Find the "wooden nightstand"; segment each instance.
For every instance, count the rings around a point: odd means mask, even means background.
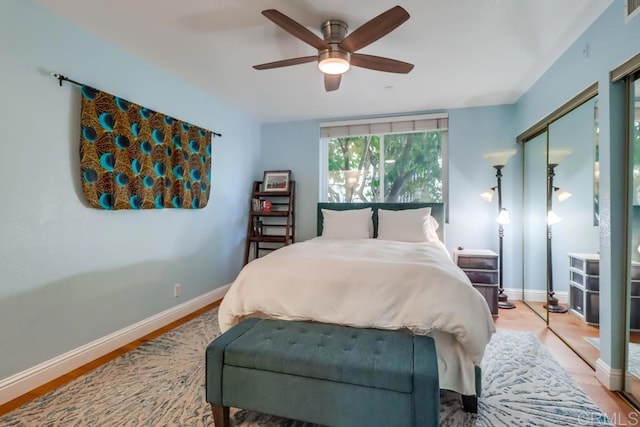
[[[499,261],[498,256],[494,251],[479,249],[457,249],[453,251],[454,255],[454,262],[464,271],[471,281],[474,288],[478,290],[484,297],[488,305],[493,317],[498,317],[499,273],[498,266]]]

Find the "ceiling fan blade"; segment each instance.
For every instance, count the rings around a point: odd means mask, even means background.
[[[352,53],[374,42],[392,31],[411,17],[406,10],[399,6],[395,6],[367,22],[358,28],[340,42],[339,47],[347,51]]]
[[[329,74],[324,74],[324,80],[325,88],[327,92],[332,91],[334,91],[338,89],[341,81],[341,75],[339,74],[335,75]]]
[[[317,61],[318,57],[314,55],[313,56],[300,57],[266,63],[252,66],[257,70],[262,70],[289,66],[307,63]]]
[[[413,64],[408,63],[384,57],[362,54],[356,54],[351,54],[351,65],[374,70],[386,72],[407,74],[414,68]]]
[[[277,25],[294,36],[319,50],[329,49],[329,45],[323,40],[306,28],[297,22],[278,11],[274,9],[262,10],[262,14]]]

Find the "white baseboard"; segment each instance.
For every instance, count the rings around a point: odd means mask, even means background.
[[[224,297],[230,285],[226,285],[176,306],[89,343],[4,379],[0,380],[0,405],[16,398],[85,364],[95,360],[158,329]]]
[[[525,290],[524,297],[526,301],[539,302],[547,302],[547,290]],[[504,288],[504,293],[507,294],[509,300],[522,300],[522,289],[514,288]],[[555,292],[554,295],[560,303],[567,304],[568,302],[568,292],[564,291],[559,292]]]
[[[610,390],[614,391],[621,390],[624,384],[624,370],[620,369],[613,369],[608,366],[602,359],[598,359],[596,363],[596,367],[595,371],[596,377],[602,384]]]

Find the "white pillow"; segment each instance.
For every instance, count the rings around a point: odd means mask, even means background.
[[[431,207],[401,210],[394,211],[381,209],[378,210],[378,239],[383,240],[391,240],[409,242],[427,242],[439,240],[436,230],[440,226],[437,222],[431,215]]]
[[[372,237],[372,208],[363,208],[365,209],[346,210],[340,211],[334,210],[322,209],[323,219],[323,226],[322,237],[334,239],[364,239]]]

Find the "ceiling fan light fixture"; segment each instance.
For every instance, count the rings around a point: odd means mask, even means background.
[[[350,55],[348,52],[336,51],[327,51],[320,54],[318,65],[319,69],[324,73],[334,75],[342,74],[349,70],[350,66]]]

